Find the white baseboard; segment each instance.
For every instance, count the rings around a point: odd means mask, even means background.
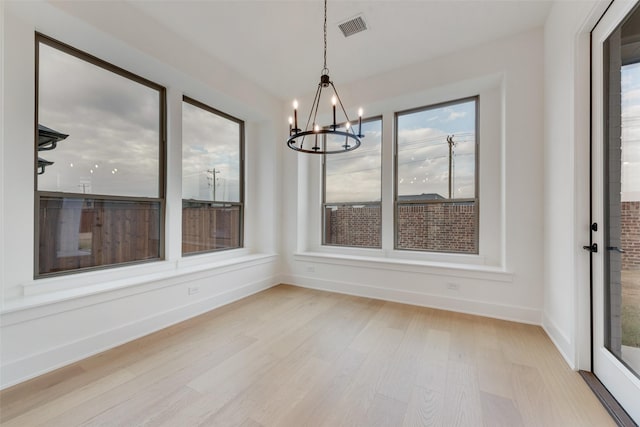
[[[119,327],[104,331],[84,339],[62,345],[37,354],[13,361],[1,367],[0,378],[0,390],[22,382],[94,355],[212,310],[219,307],[249,296],[279,284],[279,277],[271,277],[241,286],[241,287],[225,290],[215,295],[159,313]]]
[[[314,289],[401,303],[451,311],[464,313],[529,324],[541,325],[541,310],[524,307],[491,303],[411,291],[370,286],[356,283],[337,281],[332,281],[301,276],[282,276],[282,282],[291,285]]]
[[[571,369],[576,370],[576,364],[574,359],[575,358],[569,355],[574,355],[571,344],[567,336],[561,332],[561,331],[553,321],[548,317],[547,313],[543,313],[543,318],[542,327]]]

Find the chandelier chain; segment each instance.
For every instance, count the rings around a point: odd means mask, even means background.
[[[327,0],[325,0],[324,3],[324,65],[323,70],[327,70]]]
[[[362,113],[360,109],[357,131],[350,121],[343,104],[333,83],[329,77],[329,71],[327,67],[327,0],[324,0],[324,21],[323,30],[324,34],[323,69],[313,102],[310,109],[306,125],[302,128],[298,128],[298,103],[294,99],[294,116],[289,118],[289,137],[287,141],[287,146],[295,151],[312,154],[331,154],[349,152],[361,146],[362,130]],[[327,126],[320,126],[317,122],[323,88],[330,88],[334,95],[332,101],[333,123]],[[339,108],[346,121],[342,123],[337,122],[336,111]],[[304,145],[308,137],[314,146],[308,147]]]

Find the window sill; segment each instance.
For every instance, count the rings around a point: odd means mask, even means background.
[[[513,274],[500,267],[480,265],[446,262],[439,262],[401,258],[383,257],[383,251],[379,250],[380,257],[317,252],[300,252],[294,254],[294,259],[298,261],[336,265],[343,265],[362,268],[372,269],[393,270],[405,272],[477,279],[502,282],[513,282]]]
[[[278,254],[248,254],[243,250],[239,250],[221,259],[213,257],[209,254],[192,258],[173,261],[162,261],[128,267],[82,273],[72,276],[63,276],[36,280],[23,284],[24,296],[5,302],[0,313],[7,314],[112,292],[125,291],[129,294],[134,294],[165,286],[170,286],[183,281],[186,276],[202,273],[210,275],[212,273],[219,274],[271,262],[276,258]],[[159,286],[158,281],[164,282]]]
[[[488,266],[485,256],[473,254],[442,252],[430,252],[415,250],[406,250],[400,249],[390,250],[386,250],[379,248],[368,248],[333,245],[322,245],[305,251],[304,253],[315,253],[335,256],[340,257],[344,255],[348,257],[352,256],[379,259],[397,260],[401,262],[406,261],[410,262],[414,261],[425,264],[433,265],[479,266],[482,267]],[[493,267],[500,269],[497,265],[489,265]]]

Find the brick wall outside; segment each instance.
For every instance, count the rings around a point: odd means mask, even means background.
[[[448,203],[408,204],[398,205],[398,233],[397,248],[402,249],[412,249],[443,252],[470,253],[477,253],[476,228],[476,211],[474,202],[466,203]]]
[[[467,253],[477,253],[477,243],[475,237],[475,204],[428,203],[428,204],[400,205],[398,213],[398,248]],[[379,205],[367,205],[363,207],[341,206],[336,209],[328,208],[325,213],[326,223],[325,244],[363,247],[381,247],[381,210]],[[640,200],[631,202],[622,202],[621,243],[625,251],[622,257],[622,268],[626,270],[640,270]]]
[[[621,202],[621,244],[625,252],[622,256],[622,270],[640,270],[640,201],[633,201],[631,202]]]
[[[476,211],[474,202],[446,203],[401,204],[398,209],[398,248],[403,249],[463,253],[477,253],[476,228]],[[381,205],[365,205],[359,207],[351,206],[327,207],[325,213],[325,244],[361,247],[381,247]]]
[[[380,205],[364,205],[359,207],[357,206],[341,206],[327,207],[325,211],[325,244],[361,247],[372,247],[377,248],[381,247],[381,209]]]

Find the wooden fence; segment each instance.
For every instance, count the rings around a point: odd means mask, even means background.
[[[39,224],[38,272],[42,274],[160,258],[161,207],[159,202],[117,201],[86,199],[42,197],[40,201]]]

